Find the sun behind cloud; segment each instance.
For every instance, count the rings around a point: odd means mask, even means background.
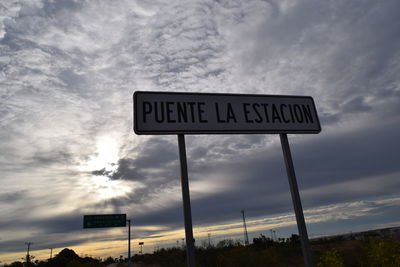
[[[95,171],[101,170],[106,173],[111,174],[118,169],[119,151],[119,145],[118,140],[108,135],[98,136],[96,140],[96,151],[89,157],[87,161],[81,163],[78,168],[81,172],[91,173]],[[103,200],[123,195],[129,191],[123,180],[113,180],[105,175],[90,175],[89,179],[85,180],[85,184],[96,191],[99,200]]]
[[[93,171],[103,169],[108,172],[116,171],[117,167],[117,163],[119,159],[119,146],[117,140],[109,136],[99,136],[96,141],[96,152],[90,156],[88,160],[80,164],[79,169],[83,171]]]

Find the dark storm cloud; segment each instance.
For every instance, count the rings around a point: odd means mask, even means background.
[[[144,169],[151,168],[160,168],[166,166],[172,162],[177,161],[178,157],[176,144],[170,142],[161,138],[151,138],[139,151],[139,156],[133,163],[135,167]]]
[[[171,143],[168,139],[160,138],[151,138],[145,142],[142,146],[138,147],[135,152],[140,156],[133,158],[121,158],[116,165],[117,167],[115,171],[108,171],[104,169],[93,171],[92,174],[106,176],[113,180],[125,180],[139,182],[141,186],[133,189],[130,193],[123,197],[113,198],[91,205],[97,209],[111,207],[116,210],[120,209],[119,207],[133,203],[138,204],[145,203],[153,199],[159,194],[168,189],[175,188],[179,182],[179,170],[177,148],[177,144]]]
[[[144,182],[147,180],[157,179],[155,180],[164,179],[167,181],[176,176],[176,171],[171,171],[172,167],[176,165],[178,159],[177,148],[176,144],[173,144],[168,141],[161,138],[152,138],[145,143],[142,147],[137,149],[138,157],[134,158],[121,158],[118,162],[116,171],[106,171],[105,169],[97,170],[92,172],[93,175],[105,175],[113,179],[123,179],[135,181],[140,181]],[[149,170],[158,170],[161,172],[157,174],[149,174]]]
[[[296,157],[297,171],[305,177],[303,181],[304,186],[309,187],[330,184],[336,182],[342,182],[376,176],[382,176],[400,171],[400,167],[394,159],[400,146],[397,138],[400,132],[400,127],[397,125],[382,125],[382,128],[367,128],[356,132],[329,138],[330,142],[319,140],[305,144],[296,149],[295,145],[292,152]]]

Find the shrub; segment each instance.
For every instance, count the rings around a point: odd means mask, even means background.
[[[370,266],[375,267],[375,266],[396,267],[400,267],[400,242],[392,238],[386,239],[370,238],[367,247],[367,253]]]
[[[322,254],[317,265],[317,267],[345,267],[344,262],[338,250],[336,249],[331,249]]]

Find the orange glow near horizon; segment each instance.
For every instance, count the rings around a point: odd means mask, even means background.
[[[109,257],[118,258],[120,255],[127,256],[128,245],[126,228],[109,228],[96,231],[85,231],[78,233],[81,238],[84,236],[86,240],[96,239],[100,237],[107,238],[121,238],[118,240],[91,242],[68,247],[76,252],[79,256],[83,257],[87,256],[105,259]],[[151,253],[156,249],[176,247],[177,245],[182,246],[182,240],[185,236],[183,228],[175,230],[169,230],[165,227],[156,225],[135,227],[134,224],[131,229],[132,233],[131,246],[131,251],[132,255],[137,254],[140,249],[137,242],[144,242],[143,253]],[[351,202],[322,206],[310,209],[304,211],[307,223],[318,223],[332,221],[343,220],[365,216],[371,212],[371,207],[368,202],[360,201]],[[214,246],[219,240],[226,239],[243,240],[243,227],[242,220],[238,220],[221,224],[209,226],[200,226],[193,229],[197,246],[202,246],[205,240],[207,245],[208,234],[212,235],[212,239]],[[274,216],[248,219],[246,221],[249,234],[260,233],[268,231],[272,229],[277,230],[286,227],[296,225],[295,217],[293,213],[287,213]],[[7,253],[0,253],[0,259],[2,264],[8,264],[15,261],[23,261],[22,258],[26,257],[26,248],[22,242],[21,247],[23,250]],[[50,249],[35,250],[35,244],[31,249],[31,255],[35,256],[35,260],[44,261],[50,257]],[[377,201],[377,202],[391,205],[400,203],[400,197],[393,197],[393,198]],[[154,234],[140,238],[138,237],[141,231],[152,231]],[[58,248],[53,248],[53,257],[64,248],[63,247]],[[399,222],[394,222],[389,226],[398,225]],[[373,227],[385,227],[382,225],[372,226]],[[70,240],[64,240],[72,242],[73,236]]]
[[[157,249],[172,247],[176,247],[176,241],[179,240],[179,246],[182,246],[182,240],[185,236],[183,228],[171,231],[166,230],[162,231],[163,227],[154,226],[146,227],[137,227],[140,229],[147,230],[151,229],[156,230],[160,229],[160,232],[154,234],[144,238],[138,238],[134,236],[135,227],[133,225],[132,229],[131,250],[131,254],[134,255],[138,253],[140,249],[137,242],[144,242],[143,252],[150,253]],[[126,258],[128,245],[127,239],[123,240],[91,242],[67,247],[73,250],[81,257],[89,257],[105,259],[109,257],[117,258],[121,255]],[[241,237],[243,234],[242,221],[213,226],[195,227],[193,230],[197,240],[196,245],[201,246],[202,239],[205,240],[210,233],[213,239],[229,239],[233,236]],[[282,227],[295,224],[295,222],[291,221],[283,223],[273,224],[265,224],[265,220],[256,220],[247,220],[247,226],[248,232],[251,232],[267,230],[272,228],[276,229]],[[23,259],[26,255],[26,251],[21,251],[17,252],[0,254],[3,264],[8,264],[15,261],[24,261]],[[50,258],[50,249],[35,250],[33,246],[30,254],[35,256],[34,260],[44,261]],[[111,233],[117,235],[121,235],[121,229],[107,230],[107,236]],[[65,248],[61,247],[59,248],[53,248],[53,257]],[[260,224],[261,221],[264,223]]]

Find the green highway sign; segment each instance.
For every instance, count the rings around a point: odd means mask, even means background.
[[[126,214],[107,214],[103,215],[84,215],[83,220],[83,228],[98,228],[117,227],[125,227],[127,222],[126,218]]]

